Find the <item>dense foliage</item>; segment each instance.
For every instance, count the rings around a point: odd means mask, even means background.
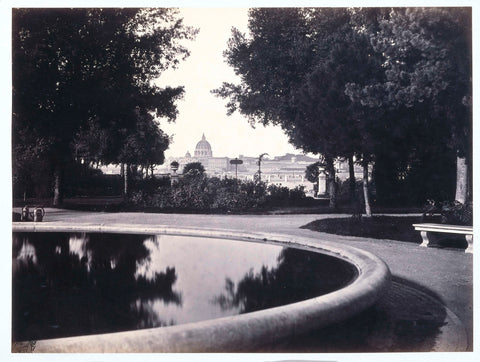
[[[441,217],[442,223],[458,225],[473,225],[473,206],[471,202],[463,204],[455,201],[456,202],[445,202],[442,204]]]
[[[169,140],[159,127],[158,119],[176,120],[177,111],[175,103],[184,93],[183,87],[158,88],[152,81],[168,68],[174,67],[190,53],[180,41],[193,38],[196,31],[184,25],[174,9],[90,9],[86,8],[68,9],[13,9],[12,29],[13,87],[13,135],[12,139],[14,187],[24,187],[38,175],[31,175],[32,166],[42,162],[46,167],[42,170],[49,172],[49,185],[54,182],[54,204],[60,203],[63,195],[63,183],[66,165],[76,162],[97,163],[121,163],[140,165],[147,168],[164,162],[163,152],[168,146]]]
[[[208,177],[204,175],[198,175],[194,177],[185,177],[178,182],[170,186],[159,187],[149,192],[144,189],[133,192],[130,201],[132,205],[140,207],[147,207],[165,210],[186,211],[214,211],[218,212],[241,211],[270,207],[287,206],[303,206],[308,202],[303,189],[299,187],[292,189],[283,186],[273,185],[268,185],[262,182],[242,181],[228,178]]]
[[[258,8],[249,11],[249,35],[234,29],[225,53],[226,60],[240,78],[240,83],[226,83],[212,92],[227,100],[228,115],[237,111],[248,117],[250,123],[279,124],[296,147],[323,156],[332,206],[335,206],[335,172],[332,161],[337,157],[357,160],[364,168],[364,199],[368,202],[368,165],[374,165],[374,177],[379,202],[407,202],[421,204],[429,197],[453,199],[456,171],[462,167],[456,156],[466,158],[466,166],[471,165],[471,54],[471,8],[280,8]],[[464,199],[458,192],[459,188],[467,192],[466,183],[471,171],[457,173],[457,198]]]
[[[189,178],[195,178],[200,176],[204,174],[205,173],[205,169],[201,162],[190,162],[185,165],[183,169],[183,173],[184,177]]]
[[[452,202],[448,201],[438,202],[434,200],[429,200],[424,207],[423,218],[422,222],[435,222],[440,214],[440,221],[445,224],[462,225],[473,225],[473,206],[472,202],[465,203],[461,203],[457,201]]]

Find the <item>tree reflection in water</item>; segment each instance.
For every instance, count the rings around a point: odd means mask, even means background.
[[[351,282],[357,274],[356,269],[350,264],[342,260],[319,253],[291,248],[284,248],[278,258],[278,267],[269,269],[264,265],[258,273],[254,273],[252,269],[239,281],[237,287],[230,278],[226,278],[225,287],[225,293],[214,298],[212,302],[220,305],[222,309],[240,308],[241,313],[246,313],[292,303],[326,294],[341,288]]]
[[[162,320],[152,309],[153,301],[160,301],[182,305],[181,295],[173,290],[173,286],[177,279],[175,268],[167,266],[164,272],[157,272],[150,278],[138,273],[138,269],[150,262],[150,252],[145,244],[147,240],[157,244],[156,237],[141,235],[87,234],[72,235],[61,233],[14,233],[13,254],[12,323],[14,341],[39,339],[112,332],[169,325],[176,321]]]

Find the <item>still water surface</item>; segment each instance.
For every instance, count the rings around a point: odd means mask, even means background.
[[[17,341],[113,332],[181,324],[250,312],[303,300],[331,292],[344,286],[354,279],[356,271],[350,264],[335,258],[313,252],[267,244],[208,238],[163,235],[156,236],[117,234],[13,233],[13,288],[12,311],[13,339]]]

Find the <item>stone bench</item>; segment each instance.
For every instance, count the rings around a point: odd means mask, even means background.
[[[424,223],[420,224],[413,224],[416,231],[420,231],[423,241],[421,246],[426,247],[430,246],[441,238],[441,234],[463,234],[468,244],[468,246],[465,251],[467,253],[473,253],[473,226],[451,225],[446,224]]]

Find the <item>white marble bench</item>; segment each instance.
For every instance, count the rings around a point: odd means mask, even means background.
[[[423,241],[421,246],[425,247],[429,246],[441,238],[440,234],[444,233],[449,234],[463,234],[468,244],[468,246],[464,252],[473,253],[473,226],[451,225],[446,224],[424,223],[420,224],[413,224],[415,230],[420,231]]]

